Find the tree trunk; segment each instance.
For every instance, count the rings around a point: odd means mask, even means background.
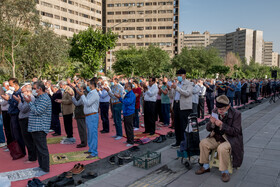
[[[12,45],[11,55],[12,61],[12,70],[13,78],[16,78],[16,73],[15,75],[16,67],[14,56],[14,46]]]

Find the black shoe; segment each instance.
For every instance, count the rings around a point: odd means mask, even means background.
[[[37,186],[38,187],[44,187],[45,185],[37,178],[33,178],[33,180],[32,180]]]
[[[29,180],[27,184],[27,187],[37,187],[37,185],[33,180]]]
[[[160,138],[160,136],[158,137],[157,138],[153,140],[153,142],[157,142]]]
[[[179,148],[180,146],[181,145],[176,143],[170,146],[173,148]]]
[[[82,176],[82,178],[87,179],[93,179],[97,177],[99,175],[97,173],[93,172],[88,172],[87,174]]]
[[[73,177],[69,177],[71,178],[65,178],[58,182],[54,184],[54,187],[63,187],[69,185],[74,185],[74,181]]]
[[[124,159],[128,159],[127,160],[132,158],[132,156],[131,151],[127,151],[129,150],[122,152],[118,154],[118,158]]]
[[[148,135],[154,135],[156,133],[152,132]]]
[[[145,131],[141,133],[146,134],[150,133],[151,132]]]
[[[118,158],[118,165],[120,166],[124,165],[122,164],[124,163],[122,158]]]
[[[161,143],[165,141],[166,141],[166,136],[164,135],[160,135],[159,139],[155,142],[157,143]]]
[[[109,163],[113,165],[115,165],[116,162],[115,159],[116,161],[115,156],[113,156],[109,158]]]
[[[50,180],[49,180],[47,185],[48,187],[52,187],[54,184],[55,183],[61,181],[64,177],[65,179],[65,177],[67,173],[68,172],[65,172],[60,175]]]
[[[109,133],[109,131],[102,130],[102,131],[99,132],[103,134],[105,133]]]
[[[134,146],[128,149],[128,150],[132,152],[136,152],[140,150],[141,149],[137,146]]]

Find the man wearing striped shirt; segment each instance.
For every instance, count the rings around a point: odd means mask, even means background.
[[[38,156],[39,168],[35,168],[34,170],[39,171],[36,173],[36,177],[38,177],[48,173],[49,171],[49,153],[47,145],[47,141],[46,136],[49,131],[51,123],[51,119],[52,109],[51,100],[47,93],[44,91],[46,90],[45,86],[43,82],[37,82],[33,84],[32,93],[36,98],[34,102],[32,102],[31,96],[26,96],[25,100],[28,104],[29,102],[30,110],[28,125],[28,130],[31,134],[36,147]]]

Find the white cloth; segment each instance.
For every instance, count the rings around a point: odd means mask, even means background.
[[[203,85],[199,85],[200,89],[199,96],[205,96],[206,91],[206,87]]]
[[[181,100],[180,99],[180,93],[177,91],[176,90],[174,100],[177,101]],[[180,88],[183,86],[181,85],[183,84],[179,83],[176,85]]]
[[[89,92],[87,96],[83,95],[82,94],[81,98],[83,102],[84,108],[84,114],[98,113],[99,105],[99,95],[96,89],[94,89]]]
[[[151,87],[149,86],[148,85],[148,89],[144,94],[144,101],[147,101],[156,102],[158,93],[159,89],[158,91],[158,86],[155,84],[154,83]]]

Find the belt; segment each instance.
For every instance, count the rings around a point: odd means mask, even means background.
[[[95,113],[85,114],[85,116],[89,116],[97,114],[97,112],[93,112]]]
[[[181,102],[178,100],[173,101],[176,103],[177,103]]]
[[[115,102],[117,103],[112,103],[112,105],[120,104],[122,102]]]

